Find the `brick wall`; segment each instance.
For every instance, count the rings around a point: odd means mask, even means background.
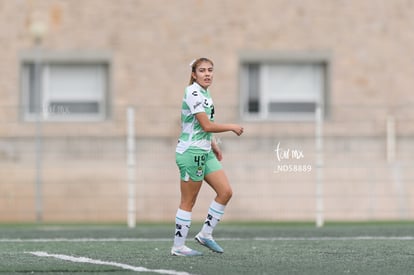
[[[33,152],[35,127],[33,123],[21,121],[20,112],[20,53],[33,51],[34,43],[29,34],[28,27],[31,21],[40,20],[49,26],[41,48],[48,52],[73,53],[87,51],[104,51],[112,54],[112,77],[111,102],[114,112],[108,121],[93,123],[44,123],[43,133],[47,141],[55,140],[54,147],[47,154],[54,160],[45,164],[45,184],[65,177],[65,149],[65,139],[72,137],[87,147],[94,144],[94,137],[113,137],[117,148],[123,144],[126,130],[124,108],[128,103],[137,107],[136,122],[138,139],[152,140],[138,156],[141,160],[137,172],[142,180],[138,184],[143,192],[137,194],[140,219],[163,220],[171,216],[178,201],[177,173],[172,154],[178,127],[178,113],[183,90],[189,78],[189,62],[199,56],[211,57],[215,63],[215,82],[211,88],[217,110],[217,122],[239,121],[239,60],[242,52],[279,53],[303,53],[324,52],[330,56],[331,75],[329,94],[330,113],[324,125],[324,132],[329,141],[325,160],[327,182],[345,183],[328,185],[327,193],[340,193],[346,188],[353,201],[329,199],[326,206],[333,210],[327,217],[334,219],[399,218],[403,211],[411,217],[413,191],[408,169],[413,157],[404,153],[413,149],[411,138],[414,132],[412,104],[414,100],[412,92],[414,70],[409,51],[414,46],[413,25],[414,2],[402,0],[332,1],[328,0],[308,1],[264,0],[251,1],[225,0],[150,0],[60,0],[19,0],[0,2],[0,98],[0,152],[2,193],[2,210],[0,220],[29,220],[33,218]],[[241,141],[231,139],[222,145],[229,149],[226,165],[230,177],[234,180],[236,192],[243,195],[243,200],[234,199],[233,206],[226,215],[231,219],[255,218],[262,219],[313,219],[313,197],[296,195],[295,188],[312,194],[315,174],[281,176],[269,171],[275,140],[294,141],[289,146],[300,147],[307,152],[314,150],[314,123],[242,122],[246,130]],[[81,181],[91,183],[90,190],[104,178],[111,178],[121,185],[125,179],[122,157],[102,159],[89,153],[89,162],[82,162],[82,152],[75,152],[69,166]],[[396,118],[398,139],[397,154],[404,177],[398,180],[398,172],[386,162],[385,149],[386,119],[390,114]],[[64,212],[47,216],[52,220],[68,219],[73,220],[123,220],[123,198],[113,202],[116,213],[92,214],[80,210],[71,216]],[[344,138],[347,144],[374,146],[368,151],[357,149],[359,159],[367,157],[374,170],[353,167],[354,157],[343,153]],[[397,193],[395,200],[380,201],[357,196],[357,187],[369,193],[382,185],[387,194],[390,188]],[[94,209],[93,205],[105,208],[105,197],[97,194],[94,205],[87,201],[77,200],[79,209]],[[77,190],[61,184],[61,189],[53,192],[63,198]],[[212,194],[205,189],[200,204],[208,204]],[[256,167],[242,162],[254,156]],[[47,205],[48,209],[58,210],[59,201]],[[364,203],[369,203],[371,211],[359,210]],[[347,169],[338,167],[338,153]],[[153,195],[161,188],[165,193],[162,198]],[[158,163],[159,158],[170,162],[164,167]],[[96,167],[88,172],[82,166]],[[29,199],[20,201],[19,194]],[[9,151],[14,152],[13,158],[8,157]],[[13,183],[22,181],[25,187]]]

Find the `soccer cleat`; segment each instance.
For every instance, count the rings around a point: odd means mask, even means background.
[[[171,251],[171,255],[178,256],[201,256],[202,254],[202,253],[196,250],[194,250],[184,245],[183,246],[178,248],[172,247]]]
[[[206,238],[202,237],[201,233],[198,233],[195,238],[196,241],[200,244],[206,247],[215,252],[219,253],[223,253],[225,251],[211,238]]]

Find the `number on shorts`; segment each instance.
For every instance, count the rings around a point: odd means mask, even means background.
[[[194,162],[196,162],[198,166],[203,166],[205,162],[205,155],[197,155],[199,156],[194,156]]]

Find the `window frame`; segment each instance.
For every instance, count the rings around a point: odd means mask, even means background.
[[[239,82],[240,116],[244,121],[261,122],[271,121],[290,122],[311,122],[316,120],[317,113],[316,109],[320,108],[323,114],[323,118],[326,119],[329,115],[329,101],[331,78],[331,56],[329,52],[241,52],[239,59]],[[248,76],[245,67],[248,65],[252,65],[259,66],[259,72],[262,65],[271,65],[273,64],[278,64],[299,65],[303,64],[308,65],[318,65],[322,66],[322,93],[320,96],[320,102],[316,102],[315,110],[312,115],[289,113],[280,113],[282,114],[258,112],[258,114],[253,114],[248,111],[249,107],[249,91],[247,90],[249,85]],[[259,96],[259,102],[258,105],[269,104],[269,100],[264,103],[260,101],[263,96]],[[258,92],[260,95],[260,87]]]
[[[30,65],[35,67],[36,63],[40,68],[40,78],[43,78],[48,74],[43,72],[54,65],[80,65],[92,65],[103,66],[104,70],[104,85],[103,89],[102,100],[99,105],[101,109],[95,114],[88,114],[84,113],[76,114],[50,115],[49,110],[45,110],[45,106],[42,106],[41,113],[41,120],[45,122],[95,122],[104,121],[110,118],[111,114],[110,106],[112,90],[112,55],[108,52],[91,52],[87,51],[65,52],[53,52],[38,49],[38,50],[27,51],[20,53],[20,104],[21,102],[20,114],[21,120],[29,122],[35,122],[38,118],[36,111],[31,113],[29,100],[30,100],[29,90],[27,87],[26,79],[24,75],[26,70],[25,66]],[[47,92],[42,86],[41,96],[41,103],[46,102],[44,97]],[[66,110],[56,110],[61,112]]]

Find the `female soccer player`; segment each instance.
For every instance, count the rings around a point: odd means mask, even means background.
[[[213,240],[212,232],[224,213],[225,207],[232,195],[232,189],[220,163],[223,157],[220,149],[212,137],[212,133],[231,131],[240,136],[243,132],[243,127],[236,124],[219,124],[214,122],[214,105],[208,87],[212,84],[213,76],[213,62],[206,58],[199,58],[191,63],[191,74],[189,86],[185,90],[181,111],[181,123],[182,131],[176,149],[176,162],[180,171],[180,178],[181,200],[176,215],[176,226],[174,244],[171,250],[171,255],[186,256],[198,256],[203,254],[184,245],[191,223],[191,213],[204,179],[211,186],[216,193],[216,197],[211,203],[205,222],[200,232],[196,235],[195,240],[199,243],[215,252],[223,253],[223,249]]]

